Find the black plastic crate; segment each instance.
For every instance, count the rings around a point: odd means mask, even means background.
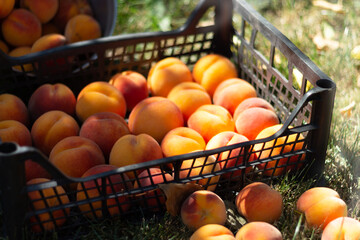
[[[120,217],[139,215],[161,211],[165,211],[164,194],[154,182],[155,177],[151,178],[152,185],[134,188],[128,186],[138,184],[140,179],[136,174],[137,170],[142,169],[149,171],[153,167],[159,167],[164,171],[157,175],[167,183],[185,183],[193,181],[202,185],[204,189],[211,189],[223,197],[231,199],[247,183],[253,181],[273,182],[285,175],[290,169],[292,174],[314,177],[321,175],[324,166],[336,86],[334,82],[325,74],[287,38],[243,0],[205,0],[200,2],[185,24],[177,30],[166,32],[151,32],[113,36],[74,44],[18,58],[12,58],[0,53],[0,93],[14,93],[26,102],[33,91],[43,83],[64,83],[72,89],[76,95],[86,84],[95,81],[108,81],[113,74],[125,70],[134,70],[146,75],[152,64],[166,57],[178,57],[191,68],[199,58],[210,53],[218,53],[230,58],[237,66],[240,77],[250,82],[256,89],[259,96],[269,101],[275,108],[281,121],[284,125],[276,134],[265,139],[251,141],[221,148],[160,159],[145,163],[132,165],[83,179],[68,178],[50,164],[42,153],[33,147],[21,147],[13,143],[0,143],[0,178],[4,233],[11,239],[16,239],[23,234],[24,228],[36,225],[41,229],[44,224],[53,224],[58,232],[68,232],[79,226],[89,222],[80,210],[80,205],[88,204],[87,214],[92,215],[94,220],[111,217],[110,209],[118,209]],[[25,185],[24,163],[28,158],[39,163],[51,173],[53,181],[29,186]],[[256,161],[249,161],[250,154],[260,154],[274,150],[275,146],[253,148],[271,140],[277,141],[281,138],[294,139],[286,145],[299,143],[303,144],[303,148],[286,153],[282,153]],[[218,169],[211,159],[226,151],[235,151],[240,149],[240,154],[234,158],[244,160],[234,167]],[[79,191],[70,187],[76,183],[84,187],[84,182],[93,182],[93,188],[84,192],[85,199],[77,202],[76,197]],[[53,191],[60,205],[53,207],[47,206],[44,191]],[[39,210],[33,208],[37,201],[28,201],[28,192],[39,191],[39,200],[45,207]],[[214,11],[214,22],[206,26],[197,25],[208,11]],[[31,64],[34,69],[30,72],[16,71],[12,68],[19,65],[22,69],[25,64]],[[184,160],[190,161],[189,168],[180,169]],[[204,159],[204,164],[197,166],[192,163],[197,159]],[[300,84],[295,78],[294,71],[301,72]],[[125,175],[130,172],[135,173],[135,178],[129,180]],[[116,186],[123,183],[123,191],[115,191]],[[53,211],[60,211],[63,215],[57,219]],[[40,219],[41,214],[48,214],[48,220]],[[98,192],[93,198],[88,195],[90,191]],[[63,187],[67,192],[59,192],[57,186]],[[168,180],[165,174],[172,174],[173,180]],[[106,186],[114,191],[110,194],[106,192]],[[275,60],[279,57],[286,60],[279,63]],[[174,166],[173,171],[167,167],[170,163]],[[280,170],[284,170],[280,175],[274,174]],[[285,144],[276,147],[283,149]],[[194,176],[189,173],[198,171]],[[225,164],[232,159],[225,159]],[[60,226],[59,221],[66,222]]]

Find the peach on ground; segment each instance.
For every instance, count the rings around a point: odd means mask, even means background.
[[[184,122],[182,114],[179,108],[173,102],[166,98],[157,96],[147,98],[138,103],[130,113],[128,120],[129,129],[133,134],[137,135],[143,133],[149,134],[160,143],[166,134],[171,130],[175,128],[184,126]]]
[[[119,167],[122,167],[133,164],[137,164],[147,162],[153,160],[162,158],[163,154],[160,146],[158,142],[154,138],[147,134],[141,134],[137,135],[129,134],[121,137],[114,144],[110,153],[109,160],[109,164]],[[128,176],[132,179],[136,178],[134,172],[129,172]],[[139,174],[141,170],[137,172]]]
[[[59,0],[21,0],[20,2],[20,6],[29,10],[39,19],[41,23],[46,23],[53,19],[58,10],[59,4]]]
[[[196,131],[190,128],[186,127],[178,127],[168,132],[162,140],[161,145],[162,151],[165,157],[169,157],[188,153],[199,150],[204,150],[206,145],[206,144],[202,136]]]
[[[328,223],[328,224],[325,228],[322,233],[321,240],[356,240],[360,239],[360,221],[354,218],[348,217],[340,217],[335,219]]]
[[[279,119],[275,112],[263,108],[257,107],[252,107],[254,108],[249,108],[245,110],[240,113],[235,120],[235,127],[237,132],[245,136],[250,140],[254,140],[263,129],[279,124]]]
[[[7,17],[11,12],[14,8],[15,4],[15,0],[2,0],[4,1],[0,1],[0,19]]]
[[[283,240],[282,235],[280,231],[274,226],[273,225],[266,222],[256,221],[255,222],[251,222],[246,224],[240,228],[238,232],[236,233],[235,238],[237,240],[250,240],[254,239],[271,240]]]
[[[186,122],[192,113],[196,111],[196,109],[203,105],[210,104],[212,103],[211,97],[202,86],[197,83],[193,82],[184,82],[175,86],[170,92],[167,97],[167,98],[175,103],[179,108],[183,114],[184,120]]]
[[[42,26],[40,22],[36,16],[28,10],[19,8],[14,10],[3,20],[2,25],[2,33],[5,41],[9,44],[15,47],[26,46],[31,46],[37,39],[41,37],[42,33]]]
[[[242,79],[238,78],[232,78],[224,81],[219,84],[216,88],[213,96],[213,100],[214,104],[222,106],[225,108],[233,115],[237,106],[244,100],[248,98],[256,97],[257,95],[255,88],[248,82]]]
[[[2,53],[8,54],[9,52],[9,48],[7,44],[8,43],[3,42],[5,41],[0,40],[0,51],[4,52]]]
[[[8,54],[9,56],[14,57],[21,57],[31,53],[31,47],[27,46],[23,46],[21,47],[17,47],[11,50]],[[33,67],[31,63],[27,64],[23,64],[21,68],[21,65],[13,66],[13,69],[18,71],[23,72],[21,71],[29,72],[33,71]]]
[[[65,29],[64,34],[69,44],[82,41],[96,39],[101,37],[102,33],[101,27],[99,22],[93,17],[89,15],[85,14],[78,14],[70,19],[67,23]]]
[[[221,82],[231,78],[237,78],[237,71],[235,65],[227,58],[221,55],[215,54],[209,54],[200,58],[195,64],[192,72],[194,80],[199,83],[204,87],[211,97],[212,97],[217,87]]]
[[[13,94],[5,93],[1,94],[0,95],[0,121],[7,120],[15,120],[20,122],[26,126],[28,126],[29,122],[29,115],[28,110],[25,104],[20,98]]]
[[[148,85],[151,95],[156,96],[167,97],[172,88],[179,84],[183,82],[192,82],[193,80],[192,75],[190,70],[185,63],[183,63],[180,59],[173,57],[168,57],[161,60],[156,63],[150,70],[147,77]]]
[[[182,221],[188,228],[192,230],[196,230],[205,225],[210,224],[214,224],[225,225],[227,214],[225,204],[223,200],[215,193],[211,191],[205,190],[198,190],[189,195],[184,201],[181,206],[180,214]]]
[[[52,22],[47,22],[49,23],[42,24],[42,36],[44,36],[48,34],[62,34],[62,33],[58,27]]]
[[[240,190],[235,199],[235,204],[240,215],[244,216],[248,222],[260,221],[265,222],[272,224],[279,219],[282,213],[283,205],[283,199],[281,194],[276,190],[271,187],[265,183],[261,182],[253,182]]]
[[[129,71],[124,71],[120,73],[115,74],[109,81],[109,83],[116,87],[123,95],[125,99],[127,106],[127,110],[130,112],[135,106],[135,105],[149,96],[148,88],[147,84],[146,79],[143,75],[135,71],[127,70]]]
[[[232,131],[225,131],[218,134],[211,138],[206,145],[206,150],[214,149],[235,144],[249,141],[246,137],[242,135]],[[237,165],[243,165],[245,153],[243,148],[237,148],[231,150],[230,156],[228,151],[221,152],[217,159],[222,169],[227,168],[233,167]],[[223,174],[222,177],[228,178],[233,177],[240,176],[243,170],[238,170],[236,171]],[[248,158],[249,162],[253,161],[255,155],[251,154]],[[251,169],[251,167],[247,167],[245,172],[249,172]]]
[[[61,83],[50,84],[49,82],[38,87],[31,95],[28,102],[28,109],[31,117],[33,121],[34,121],[43,114],[50,111],[55,110],[62,111],[74,117],[75,115],[76,98],[72,90],[67,86]]]
[[[256,159],[264,159],[278,155],[296,151],[301,150],[303,147],[304,141],[303,143],[304,138],[302,134],[293,134],[275,139],[264,143],[254,144],[254,151],[256,151]],[[261,169],[265,169],[264,174],[268,176],[275,175],[273,176],[278,176],[295,169],[301,167],[302,163],[296,164],[294,163],[302,161],[305,159],[305,154],[300,155],[295,155],[290,157],[286,157],[257,165],[257,167]],[[284,125],[280,124],[277,124],[264,129],[257,135],[256,139],[261,139],[269,137],[276,133]],[[293,163],[293,165],[285,165]]]
[[[22,123],[18,121],[14,120],[3,120],[1,121],[0,122],[0,138],[1,142],[14,142],[21,146],[32,146],[32,141],[30,132],[28,128]]]
[[[269,102],[262,98],[258,97],[250,97],[252,98],[247,98],[242,101],[236,108],[233,114],[234,121],[235,120],[236,120],[239,113],[249,108],[256,107],[264,108],[272,111],[275,112],[275,110],[271,104]]]
[[[310,207],[317,202],[325,198],[326,197],[335,197],[340,198],[338,192],[328,187],[314,187],[307,190],[303,193],[301,195],[298,199],[296,204],[298,204],[296,206],[299,211],[304,212]]]
[[[33,145],[41,151],[48,156],[53,148],[58,142],[67,137],[72,136],[77,136],[79,132],[79,126],[75,119],[71,116],[62,111],[52,110],[41,115],[33,124],[31,129],[31,133],[33,141]]]
[[[222,225],[218,224],[207,224],[199,228],[191,235],[190,240],[235,240],[234,234],[226,227]]]
[[[210,176],[203,177],[203,175],[210,174],[221,170],[221,167],[214,156],[210,156],[206,157],[202,157],[188,160],[184,160],[181,165],[179,172],[180,179],[186,179],[190,177],[195,177],[202,176],[203,178],[199,180],[193,181],[202,186],[205,190],[215,191],[215,190],[220,179],[220,175],[210,177]]]
[[[119,193],[131,190],[133,188],[133,184],[129,180],[128,176],[125,174],[115,174],[107,176],[105,183],[104,181],[105,186],[102,186],[102,178],[98,178],[96,179],[78,183],[77,188],[76,200],[79,202],[85,200],[89,200],[91,203],[80,204],[79,207],[80,211],[86,216],[93,219],[103,217],[103,209],[106,209],[111,216],[119,215],[119,214],[127,212],[131,206],[129,199],[126,195],[115,197],[117,198],[107,198],[104,202],[105,206],[102,206],[103,201],[93,201],[93,199],[102,196],[103,190],[108,194],[112,194]],[[92,167],[85,172],[81,177],[83,178],[92,176],[98,174],[111,171],[116,169],[118,167],[107,164],[101,164]]]
[[[82,89],[78,95],[77,99],[76,108],[76,115],[82,123],[87,118],[95,113],[102,112],[113,112],[125,118],[126,110],[126,104],[125,99],[121,92],[112,85],[106,82],[97,81],[88,84]]]
[[[34,53],[34,52],[38,52],[54,48],[65,45],[66,43],[66,39],[64,35],[56,33],[52,33],[50,34],[44,35],[42,36],[34,42],[31,48],[31,52]]]
[[[226,131],[235,131],[235,124],[233,119],[231,115],[228,110],[221,106],[210,104],[206,104],[208,105],[203,105],[198,108],[189,118],[187,122],[188,127],[192,128],[201,134],[207,143],[212,137],[221,132]]]
[[[68,216],[70,212],[70,207],[63,207],[70,202],[68,197],[63,187],[59,185],[58,186],[36,191],[28,192],[28,196],[32,203],[34,209],[37,210],[47,209],[51,207],[56,207],[60,205],[61,209],[50,211],[46,211],[35,216],[31,216],[29,220],[35,225],[30,226],[34,232],[42,232],[43,230],[48,231],[53,231],[57,227],[62,226],[66,221],[66,216]],[[49,179],[45,178],[35,178],[28,181],[26,185],[39,184],[44,183],[50,181]],[[42,193],[39,192],[42,191]]]

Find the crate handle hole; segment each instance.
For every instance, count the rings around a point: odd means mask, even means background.
[[[335,86],[335,83],[327,79],[321,79],[317,81],[316,84],[318,87],[326,89],[331,89],[335,88],[336,84]]]

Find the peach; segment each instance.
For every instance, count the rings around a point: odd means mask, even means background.
[[[91,140],[83,137],[77,136],[71,136],[63,139],[56,144],[51,151],[49,155],[49,161],[57,167],[61,171],[66,175],[70,177],[75,177],[79,178],[89,169],[97,165],[105,164],[105,160],[103,154],[101,150],[97,144]]]
[[[9,52],[9,47],[8,46],[4,41],[0,40],[0,51],[1,51],[6,54],[10,53]]]
[[[207,224],[199,228],[191,235],[190,240],[235,240],[234,234],[226,227],[222,225],[218,224]]]
[[[76,108],[76,114],[80,121],[85,121],[89,116],[99,112],[113,112],[125,118],[126,110],[126,104],[125,99],[121,92],[113,86],[106,82],[97,81],[91,83],[87,85],[82,89],[78,95],[77,99]]]
[[[293,134],[275,139],[264,143],[254,144],[254,151],[258,153],[256,153],[256,159],[264,159],[278,155],[296,151],[302,149],[304,144],[303,140],[304,138],[302,134]],[[261,169],[265,169],[264,174],[268,176],[272,175],[277,176],[281,175],[296,168],[301,166],[303,164],[294,164],[297,162],[303,161],[305,158],[305,154],[300,155],[295,155],[290,157],[286,157],[257,165]],[[284,125],[280,124],[277,124],[264,129],[257,135],[256,139],[261,139],[269,137],[276,133]],[[292,164],[294,165],[287,165]]]
[[[75,119],[71,116],[61,111],[56,110],[52,110],[41,115],[33,124],[31,129],[31,133],[33,141],[33,145],[41,151],[48,156],[55,145],[61,140],[65,138],[70,136],[74,136],[78,135],[79,131],[79,126]]]
[[[166,98],[162,97],[150,97],[145,99],[138,103],[130,113],[128,121],[129,128],[132,133],[136,135],[143,133],[148,134],[154,138],[160,143],[166,134],[171,130],[175,128],[184,126],[184,122],[182,114],[179,108],[171,101]]]
[[[106,160],[108,159],[112,148],[116,141],[121,137],[125,135],[130,133],[127,123],[124,118],[115,113],[109,112],[100,112],[92,115],[86,119],[80,128],[79,136],[85,137],[90,139],[97,143],[103,152]]]
[[[248,141],[246,137],[240,134],[236,133],[232,131],[225,131],[218,134],[211,138],[207,144],[205,149],[208,150],[218,148],[235,144]],[[230,151],[225,151],[221,153],[217,158],[222,169],[234,167],[234,166],[243,164],[244,160],[244,154],[245,156],[244,150],[240,148],[237,148],[232,150],[230,155]],[[223,177],[228,178],[242,175],[242,169],[234,172],[230,172],[222,175]],[[249,157],[248,162],[253,161],[254,157],[252,153]],[[251,169],[251,167],[247,167],[245,172],[249,172]]]
[[[235,120],[235,127],[237,132],[245,136],[250,140],[254,140],[263,129],[279,124],[279,119],[275,112],[268,110],[264,108],[256,107],[252,107],[254,108],[249,108],[245,110],[238,114],[237,118]]]
[[[34,224],[31,227],[34,232],[51,231],[58,227],[62,226],[66,221],[66,216],[68,216],[70,212],[70,208],[61,206],[64,206],[69,203],[69,199],[63,187],[59,185],[58,186],[46,188],[41,190],[36,191],[28,192],[28,196],[32,203],[34,210],[44,210],[44,212],[39,214],[36,216],[30,216],[30,222]],[[27,182],[27,185],[38,184],[49,182],[51,180],[44,178],[36,178]],[[57,210],[45,210],[53,207],[61,207],[61,208]]]
[[[28,126],[29,122],[29,115],[28,110],[25,104],[20,98],[15,95],[7,93],[2,93],[4,94],[0,94],[0,121],[7,120],[15,120],[20,122],[26,126]]]
[[[22,123],[18,121],[14,120],[2,120],[4,121],[0,121],[0,140],[3,142],[14,142],[21,146],[32,146],[32,141],[30,132],[28,128]]]
[[[109,160],[109,164],[121,167],[133,164],[147,162],[153,160],[162,158],[163,156],[161,148],[158,142],[154,138],[147,134],[143,134],[135,135],[129,134],[121,137],[114,144],[110,153]],[[132,179],[136,178],[134,172],[129,172],[128,176]],[[140,171],[136,172],[139,173]]]
[[[224,201],[215,193],[211,191],[205,190],[198,190],[189,195],[184,201],[181,206],[180,213],[182,221],[189,229],[194,230],[198,229],[203,226],[207,224],[215,224],[224,225],[226,221],[227,217],[226,209]]]
[[[41,37],[42,33],[42,27],[40,22],[36,16],[28,10],[19,8],[14,10],[3,20],[2,25],[2,33],[4,38],[7,43],[15,47],[26,46],[31,46],[37,39]]]
[[[7,17],[11,12],[14,8],[15,4],[15,0],[4,0],[0,2],[0,19]]]
[[[192,73],[194,78],[196,82],[200,83],[206,90],[212,98],[214,93],[217,86],[224,80],[237,77],[237,71],[235,65],[227,58],[223,56],[216,54],[209,54],[200,58],[195,64]]]
[[[134,71],[128,70],[129,71],[124,71],[120,73],[115,74],[109,81],[109,83],[116,87],[123,95],[125,99],[127,106],[127,110],[130,112],[135,106],[135,105],[149,96],[147,83],[146,79],[143,75],[139,73]]]
[[[50,179],[51,178],[51,174],[44,168],[38,163],[30,159],[29,159],[25,161],[25,173],[26,181],[30,181],[31,179],[38,178],[46,178]]]
[[[204,150],[206,145],[206,144],[203,138],[199,133],[192,129],[187,127],[178,127],[168,132],[163,139],[161,143],[161,146],[164,156],[167,157],[189,153],[198,150]]]
[[[66,38],[62,34],[52,33],[53,34],[49,34],[41,36],[41,37],[34,42],[31,48],[31,52],[34,53],[34,52],[38,52],[57,47],[62,46],[66,44]]]
[[[50,84],[49,82],[38,87],[32,94],[29,99],[28,104],[28,109],[32,120],[35,120],[43,114],[52,110],[57,110],[62,111],[72,116],[75,116],[76,97],[71,89],[67,86],[61,83]]]
[[[104,182],[105,185],[103,186],[102,178],[98,178],[96,179],[78,183],[77,188],[76,200],[79,202],[85,200],[87,200],[92,202],[79,205],[79,208],[82,213],[89,218],[99,218],[103,217],[103,211],[108,211],[110,216],[118,215],[125,212],[130,208],[131,204],[127,196],[125,195],[114,198],[108,198],[104,201],[91,201],[94,198],[103,197],[103,193],[110,194],[117,194],[126,191],[131,190],[133,186],[126,174],[114,174],[109,176],[108,176]],[[116,169],[118,167],[106,164],[102,164],[91,167],[80,177],[84,178],[98,174],[108,172]],[[103,202],[107,206],[102,206]]]
[[[31,47],[25,46],[21,47],[17,47],[11,50],[8,54],[9,56],[14,57],[21,57],[31,53]],[[33,71],[33,65],[29,63],[30,64],[28,64],[13,66],[13,69],[20,72],[29,72]]]
[[[247,240],[253,239],[274,240],[283,240],[282,235],[280,231],[277,228],[270,224],[266,222],[256,221],[257,222],[252,222],[248,223],[241,227],[237,233],[236,232],[235,239],[238,240]]]
[[[323,231],[321,238],[321,240],[352,240],[350,239],[356,240],[360,239],[360,221],[350,217],[339,217],[329,222]]]
[[[39,19],[41,23],[46,23],[53,19],[58,10],[59,6],[59,0],[23,0],[20,2],[20,6],[29,10]]]
[[[183,114],[184,120],[186,122],[192,113],[199,107],[203,105],[210,104],[212,103],[211,97],[202,86],[197,83],[193,82],[184,82],[175,86],[170,92],[167,97],[167,98],[175,103],[179,108]]]
[[[303,193],[301,195],[297,201],[297,205],[296,206],[299,211],[304,212],[310,207],[317,202],[321,200],[325,197],[335,197],[340,198],[339,194],[334,190],[328,187],[314,187],[307,190]]]
[[[191,82],[193,81],[191,72],[187,66],[180,59],[173,57],[168,57],[157,62],[150,70],[147,77],[148,85],[151,95],[156,96],[167,97],[172,88],[178,84],[184,82]]]
[[[243,111],[249,108],[256,107],[264,108],[272,111],[275,112],[275,110],[271,104],[269,102],[262,98],[258,97],[250,97],[252,98],[247,98],[242,101],[236,108],[233,114],[233,115],[234,120],[236,120],[238,115]]]
[[[242,188],[237,195],[235,200],[235,204],[240,215],[244,216],[248,222],[260,221],[269,223],[273,223],[281,217],[283,206],[283,199],[281,194],[277,191],[266,184],[261,182],[254,182]]]
[[[100,23],[93,17],[89,15],[83,14],[78,14],[70,19],[67,23],[65,29],[64,34],[69,44],[81,41],[90,40],[98,38],[100,38],[102,34],[101,29]]]
[[[216,88],[213,96],[213,100],[214,104],[222,106],[225,108],[233,115],[237,106],[244,100],[252,97],[256,97],[257,95],[255,88],[248,82],[242,79],[238,78],[232,78],[224,81],[219,84]]]
[[[206,104],[199,107],[189,118],[187,122],[188,127],[192,128],[201,134],[207,143],[212,137],[221,132],[226,131],[235,131],[235,126],[234,121],[230,113],[224,107],[217,105],[210,104]]]

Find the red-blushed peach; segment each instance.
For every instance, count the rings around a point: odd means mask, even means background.
[[[29,115],[28,110],[25,104],[20,98],[13,94],[5,93],[1,94],[0,95],[0,121],[7,120],[15,120],[20,122],[26,126],[30,125],[29,124]]]
[[[1,51],[6,54],[10,53],[9,52],[9,46],[4,41],[0,40],[0,51]]]
[[[219,133],[225,131],[235,131],[235,124],[233,119],[230,113],[223,107],[218,105],[208,104],[207,105],[203,105],[198,108],[189,118],[187,122],[187,126],[195,130],[200,133],[203,137],[206,143],[214,136]]]
[[[183,63],[180,59],[173,57],[168,57],[157,62],[150,70],[147,77],[148,87],[152,96],[156,96],[167,97],[172,88],[179,84],[183,82],[192,82],[193,80],[192,75],[190,70],[185,63]]]
[[[14,57],[21,57],[31,53],[31,47],[27,46],[22,46],[24,47],[17,47],[11,50],[8,54],[9,56]],[[21,66],[22,65],[13,66],[12,68],[17,71],[22,72],[29,72],[33,71],[33,65],[29,63],[28,64],[24,64]]]
[[[259,239],[266,240],[283,240],[282,235],[280,231],[274,226],[266,222],[256,221],[255,222],[251,222],[246,224],[240,228],[238,232],[236,233],[235,238],[237,240],[252,240]]]
[[[236,108],[233,114],[234,121],[235,120],[236,120],[239,113],[249,108],[256,107],[264,108],[272,111],[275,112],[275,110],[274,108],[269,102],[262,98],[258,97],[253,97],[251,98],[247,98],[242,101]]]
[[[275,139],[264,143],[254,144],[254,150],[256,153],[256,159],[264,159],[278,155],[292,152],[297,151],[302,149],[304,144],[304,137],[300,132],[299,134],[293,134]],[[305,154],[300,155],[295,155],[290,157],[286,157],[257,165],[258,169],[269,169],[262,172],[268,176],[275,175],[273,176],[278,176],[302,166],[302,162],[305,158]],[[257,135],[256,139],[261,139],[269,137],[276,133],[284,125],[280,124],[277,124],[264,129]],[[299,162],[299,165],[294,163]]]
[[[109,83],[116,87],[123,95],[125,99],[127,106],[127,110],[130,112],[135,106],[135,105],[149,96],[148,88],[147,84],[146,79],[142,74],[135,71],[127,70],[129,71],[124,71],[120,73],[115,74],[109,81]]]
[[[153,167],[152,168],[146,169],[139,173],[137,177],[139,181],[135,181],[134,186],[135,189],[141,187],[145,187],[159,184],[168,182],[173,180],[173,176],[168,173],[164,172],[159,168]],[[166,200],[164,196],[162,191],[160,189],[156,189],[154,190],[146,191],[144,196],[145,200],[142,204],[151,211],[155,212],[160,210],[162,205],[164,205]]]
[[[268,127],[270,127],[279,124],[279,119],[275,112],[264,108],[254,107],[253,108],[249,108],[245,110],[238,114],[237,118],[235,120],[235,127],[237,132],[245,136],[250,140],[254,140],[258,135],[261,131]]]
[[[39,214],[36,216],[31,216],[29,220],[33,225],[31,225],[31,229],[35,232],[42,232],[43,230],[48,231],[53,231],[56,227],[60,227],[66,222],[66,218],[70,212],[70,207],[63,207],[57,210],[52,210],[50,211],[45,209],[51,208],[59,206],[64,206],[70,202],[68,197],[63,187],[59,185],[58,186],[30,192],[28,192],[28,197],[32,203],[34,209],[39,211],[44,210],[44,212]],[[35,178],[28,181],[27,184],[28,185],[45,183],[51,180],[44,178]]]
[[[41,23],[46,23],[53,19],[58,10],[59,4],[59,0],[21,0],[20,2],[20,6],[29,10],[39,19]]]
[[[209,54],[200,58],[195,64],[192,72],[194,80],[199,83],[204,87],[211,97],[212,97],[214,93],[216,88],[221,82],[231,78],[237,78],[237,71],[235,65],[227,58],[221,55],[215,54]]]
[[[34,161],[30,159],[29,159],[25,161],[25,173],[26,181],[30,181],[31,179],[38,178],[48,178],[48,179],[52,178],[50,173],[46,170],[41,165]]]
[[[195,230],[207,224],[214,224],[225,225],[227,217],[226,209],[224,201],[215,193],[211,191],[205,190],[198,190],[189,195],[184,201],[181,205],[180,214],[183,223],[191,230]]]
[[[199,150],[204,150],[206,145],[206,144],[202,136],[196,131],[190,128],[186,127],[178,127],[168,132],[163,139],[161,143],[161,146],[164,156],[168,157],[188,153]]]
[[[2,34],[6,42],[11,45],[15,47],[26,46],[31,46],[37,39],[41,37],[42,31],[42,27],[40,22],[36,16],[28,10],[19,8],[12,11],[2,22]]]
[[[28,128],[22,123],[18,121],[14,120],[2,120],[4,121],[0,121],[0,140],[3,142],[14,142],[21,146],[32,146],[32,141],[30,132]]]
[[[147,98],[138,103],[130,113],[128,120],[129,129],[133,134],[137,135],[143,133],[149,134],[160,143],[166,134],[171,130],[175,128],[184,126],[184,122],[182,114],[179,108],[173,102],[166,98],[162,97],[155,97],[157,96]]]
[[[114,144],[110,153],[109,160],[109,164],[114,165],[118,167],[122,167],[133,164],[147,162],[153,160],[162,158],[163,154],[160,146],[158,142],[154,138],[147,134],[141,134],[137,135],[129,134],[121,137]],[[134,179],[136,175],[132,172],[129,172],[128,175],[130,179]],[[141,169],[137,172],[140,173]]]
[[[356,240],[360,239],[360,221],[350,217],[339,217],[329,222],[325,228],[322,233],[321,240]]]
[[[45,113],[35,120],[32,126],[31,131],[33,145],[41,151],[48,156],[55,145],[61,140],[67,137],[72,136],[77,136],[79,132],[79,126],[75,119],[71,116],[61,111],[53,110]]]
[[[74,117],[75,116],[76,98],[72,90],[67,86],[61,83],[57,83],[53,84],[46,83],[38,87],[32,94],[29,99],[28,104],[28,109],[31,117],[33,121],[34,121],[43,114],[50,111],[55,110],[62,111]]]
[[[113,112],[125,118],[126,110],[126,104],[125,99],[121,92],[112,85],[107,82],[96,81],[88,84],[81,90],[77,97],[76,110],[76,114],[80,121],[85,121],[87,117],[95,113],[102,112]]]
[[[92,199],[100,197],[104,197],[103,192],[107,194],[113,194],[131,190],[133,188],[133,184],[129,180],[128,176],[125,174],[115,174],[107,176],[104,182],[105,186],[103,186],[103,179],[99,178],[83,182],[79,182],[77,186],[76,200],[79,202],[85,200],[90,200],[90,203],[80,204],[79,207],[80,211],[86,216],[92,219],[97,218],[103,218],[103,209],[109,212],[110,216],[114,216],[128,211],[131,206],[129,198],[125,195],[114,198],[109,198],[104,201],[91,201]],[[117,169],[118,167],[107,164],[100,164],[92,167],[85,172],[81,177],[83,178],[110,171]],[[105,206],[102,205],[104,202]]]
[[[222,82],[217,86],[213,95],[213,103],[217,105],[223,106],[225,108],[233,115],[237,106],[244,100],[252,97],[256,97],[257,95],[255,88],[248,82],[242,79],[238,78],[232,78],[226,80]]]
[[[201,85],[197,83],[193,82],[184,82],[175,86],[168,94],[167,98],[175,103],[179,108],[183,114],[184,120],[186,122],[192,113],[199,107],[203,105],[210,104],[212,103],[211,97]]]
[[[199,228],[191,235],[190,240],[235,240],[234,234],[226,227],[222,225],[218,224],[207,224]]]
[[[296,203],[297,205],[296,206],[299,211],[304,212],[310,207],[317,202],[321,200],[325,197],[335,197],[340,198],[338,192],[328,187],[314,187],[307,190],[303,193],[301,195],[297,201]]]
[[[31,48],[31,52],[33,53],[42,51],[54,48],[61,46],[66,45],[66,39],[64,35],[56,33],[50,33],[52,34],[43,35],[38,39],[34,42]]]
[[[85,14],[78,14],[70,19],[66,24],[64,34],[69,44],[82,41],[96,39],[101,37],[102,33],[101,27],[99,21],[93,17],[89,15]]]
[[[282,196],[279,192],[268,185],[262,182],[254,182],[244,187],[236,196],[235,204],[240,215],[244,216],[248,222],[260,221],[269,223],[273,223],[280,218],[283,208],[283,200]]]
[[[0,19],[4,18],[9,15],[14,8],[15,4],[15,0],[4,0],[0,2]]]

